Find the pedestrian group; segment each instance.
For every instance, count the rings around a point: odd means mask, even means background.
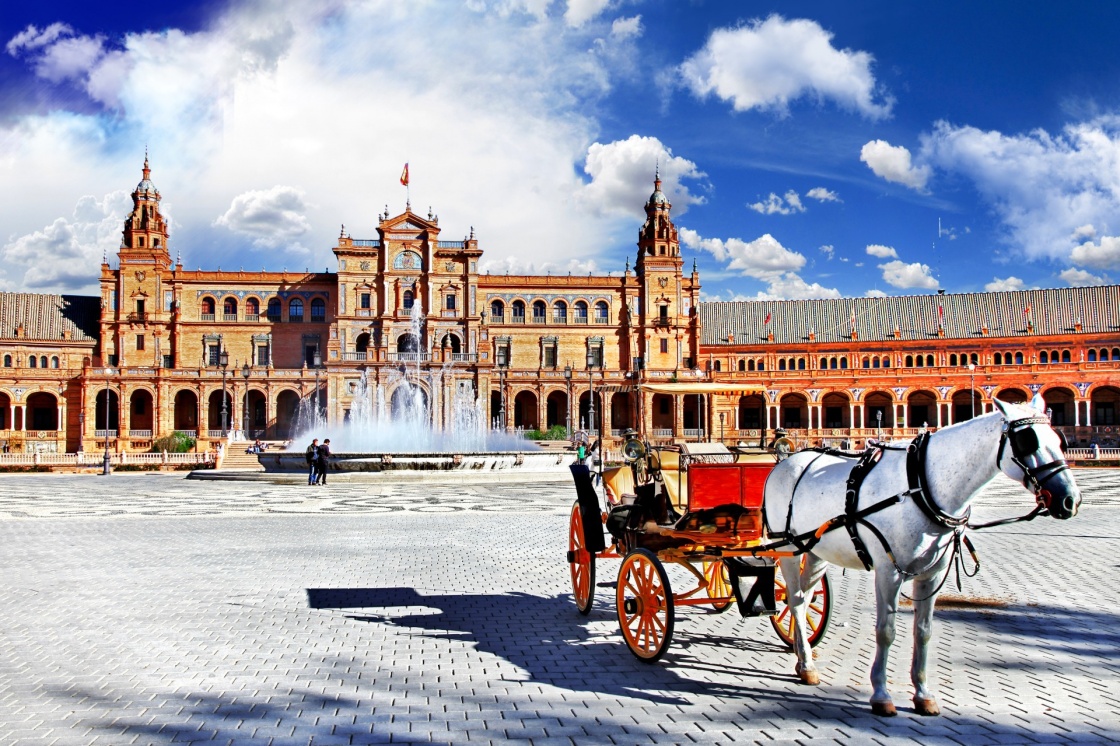
[[[312,440],[305,453],[307,462],[309,466],[309,485],[327,485],[326,479],[328,464],[328,459],[330,455],[330,439],[325,439],[321,445],[317,438]]]

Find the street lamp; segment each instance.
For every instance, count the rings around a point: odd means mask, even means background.
[[[721,411],[719,414],[720,426],[720,442],[723,443],[724,439],[724,429],[725,419],[726,413]]]
[[[975,364],[970,363],[968,366],[970,373],[970,393],[971,417],[975,419],[975,399],[974,384]]]
[[[567,439],[571,439],[572,385],[572,379],[573,373],[571,365],[567,364],[564,369],[564,376],[566,383],[567,392],[566,409],[566,431]]]
[[[78,446],[78,451],[79,453],[83,452],[84,430],[84,425],[85,415],[84,411],[79,412],[80,432],[80,436]]]
[[[222,438],[226,438],[228,417],[226,386],[226,380],[228,364],[228,352],[223,348],[219,355],[219,366],[222,370],[222,396],[221,419],[221,432]]]
[[[313,361],[315,380],[315,388],[313,396],[313,426],[319,428],[319,416],[320,418],[319,403],[320,369],[322,360],[320,352],[317,349],[313,356]]]
[[[248,404],[248,382],[251,375],[251,369],[247,360],[242,369],[241,374],[245,383],[245,390],[243,400],[243,432],[248,440],[249,421]]]
[[[500,356],[498,361],[500,405],[499,412],[499,425],[503,433],[506,432],[506,408],[505,404],[506,394],[504,379],[505,373],[508,366],[508,360]]]
[[[876,440],[881,440],[881,426],[883,413],[881,409],[876,411],[877,431]]]
[[[112,473],[111,468],[111,459],[109,447],[110,415],[110,410],[109,406],[110,398],[110,379],[112,372],[112,368],[106,368],[105,407],[105,448],[103,460],[103,470],[102,475],[109,475]]]
[[[588,348],[587,361],[589,377],[589,432],[596,435],[597,431],[595,425],[596,420],[595,413],[595,405],[593,383],[595,356],[592,348]]]

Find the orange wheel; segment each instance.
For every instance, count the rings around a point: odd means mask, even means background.
[[[828,577],[826,572],[812,591],[806,614],[806,619],[809,630],[809,645],[814,648],[826,633],[831,613],[831,591]],[[778,567],[775,574],[775,598],[778,612],[770,620],[779,638],[789,647],[794,647],[794,637],[793,630],[794,620],[791,608],[788,606],[787,593],[784,577]],[[800,562],[803,569],[805,560],[804,556]]]
[[[644,549],[635,549],[625,556],[620,570],[616,594],[617,611],[623,636],[632,653],[643,661],[650,662],[658,660],[666,651],[671,641],[674,627],[674,612],[672,590],[663,566],[654,553]]]
[[[722,560],[706,561],[702,562],[703,574],[707,582],[706,592],[709,598],[730,598],[733,594],[729,576],[726,566]],[[715,612],[722,613],[731,607],[732,601],[728,601],[713,603],[712,607]]]
[[[587,548],[585,538],[581,511],[577,501],[573,506],[570,520],[568,561],[569,559],[574,599],[581,615],[589,615],[593,604],[595,580],[595,557]]]

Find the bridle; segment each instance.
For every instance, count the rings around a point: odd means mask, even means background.
[[[1050,511],[1052,495],[1045,486],[1048,481],[1070,468],[1065,460],[1061,458],[1035,467],[1027,467],[1025,460],[1039,451],[1040,446],[1037,433],[1033,430],[1035,425],[1044,424],[1049,426],[1051,420],[1043,415],[1037,415],[1009,421],[1005,419],[996,458],[996,467],[1000,468],[1006,447],[1010,442],[1010,460],[1024,473],[1021,482],[1024,487],[1033,493],[1039,506]]]

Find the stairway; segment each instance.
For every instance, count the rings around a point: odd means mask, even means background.
[[[265,472],[265,468],[260,462],[260,456],[280,452],[280,442],[270,442],[266,444],[270,447],[262,454],[250,454],[245,452],[249,445],[248,442],[232,443],[223,460],[221,471]]]

